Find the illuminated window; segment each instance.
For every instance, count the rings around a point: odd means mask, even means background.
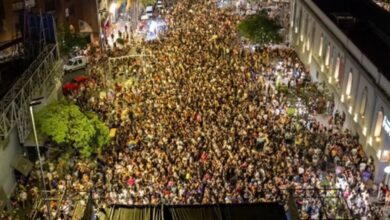
[[[382,109],[378,112],[377,117],[377,118],[374,131],[374,137],[379,137],[381,133],[383,120],[384,118],[383,109]]]
[[[363,91],[362,96],[360,107],[359,114],[363,117],[365,114],[367,102],[367,87],[365,87]]]
[[[349,96],[351,95],[352,84],[352,80],[353,76],[352,73],[352,69],[351,69],[348,76],[348,79],[346,87],[346,95]]]
[[[320,40],[319,51],[319,56],[322,56],[323,46],[323,44],[324,38],[322,33]]]
[[[297,8],[295,2],[293,2],[293,6],[294,10],[293,18],[295,18],[297,13],[296,10],[297,12]],[[291,19],[291,27],[295,26],[294,25],[294,20],[296,19]]]
[[[339,80],[339,76],[340,64],[340,55],[338,55],[336,61],[336,65],[335,69],[334,76],[337,82]]]
[[[293,4],[294,12],[293,16],[296,17],[297,12],[297,8],[294,0],[292,3]],[[294,25],[294,19],[291,19],[291,24],[290,24],[292,28]]]
[[[330,61],[330,57],[331,49],[330,43],[328,43],[326,54],[325,65],[328,66],[329,66]]]

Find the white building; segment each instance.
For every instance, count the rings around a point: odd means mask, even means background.
[[[307,67],[314,81],[326,82],[331,92],[334,96],[335,109],[346,114],[346,127],[359,134],[360,140],[367,154],[374,158],[376,164],[375,181],[382,181],[385,177],[384,168],[390,164],[390,13],[377,6],[370,0],[291,0],[291,16],[289,36],[290,43]]]

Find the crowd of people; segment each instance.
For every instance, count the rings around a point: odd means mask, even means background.
[[[374,167],[372,158],[366,157],[357,137],[347,130],[342,130],[343,119],[337,115],[326,125],[321,124],[310,114],[303,116],[288,113],[288,92],[279,89],[282,83],[292,90],[310,85],[309,75],[291,48],[263,48],[255,52],[245,51],[235,29],[240,19],[239,15],[218,8],[216,2],[206,1],[183,0],[178,2],[167,16],[169,29],[164,37],[152,42],[144,42],[140,47],[150,56],[116,62],[111,74],[98,62],[91,67],[91,80],[79,93],[67,97],[78,103],[83,110],[94,110],[110,128],[116,128],[116,135],[112,143],[97,159],[89,161],[75,156],[63,163],[47,162],[49,169],[45,178],[53,195],[66,190],[66,196],[56,202],[42,203],[36,215],[42,219],[47,218],[47,205],[51,206],[52,215],[60,219],[69,219],[73,212],[75,198],[86,201],[91,195],[99,213],[111,204],[135,205],[140,204],[189,204],[250,203],[271,201],[286,202],[292,188],[301,219],[351,218],[356,219],[380,219],[382,211],[369,203],[370,195],[379,190],[372,187]],[[40,174],[35,169],[27,179],[21,181],[18,187],[18,195],[14,200],[14,207],[22,207],[39,197],[38,188],[34,183],[38,182]],[[139,81],[136,85],[128,86],[122,80],[116,80],[115,72],[124,68]],[[103,88],[107,95],[100,98],[96,91]]]

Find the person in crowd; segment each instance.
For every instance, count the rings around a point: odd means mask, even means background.
[[[240,17],[228,9],[224,10],[218,8],[215,2],[183,0],[178,2],[166,15],[169,29],[162,38],[151,42],[142,42],[140,47],[147,56],[141,58],[121,59],[112,63],[113,70],[109,73],[105,64],[108,54],[98,53],[91,57],[90,81],[80,93],[69,95],[69,99],[74,101],[84,110],[95,111],[109,127],[117,129],[115,140],[95,161],[84,160],[77,157],[66,162],[67,172],[56,172],[57,163],[50,169],[46,178],[53,196],[60,198],[56,204],[51,203],[52,215],[65,219],[73,213],[76,201],[86,202],[91,195],[99,217],[105,215],[107,207],[111,204],[139,205],[144,204],[210,204],[225,203],[286,202],[292,188],[302,219],[342,218],[351,215],[355,218],[377,219],[382,213],[368,201],[372,191],[367,183],[372,182],[374,170],[373,160],[366,157],[362,147],[349,130],[342,130],[344,119],[338,111],[329,125],[320,124],[312,114],[321,97],[310,97],[308,106],[300,111],[300,117],[288,113],[289,96],[283,87],[296,91],[313,85],[307,71],[291,48],[265,46],[253,52],[243,49],[243,44],[235,29]],[[39,197],[34,183],[39,181],[39,172],[32,171],[29,183],[19,184],[20,196],[16,199],[21,208],[30,199]],[[136,77],[138,82],[128,87],[119,73],[127,72],[126,77]],[[128,53],[129,48],[112,50],[108,56],[117,57]],[[104,98],[95,92],[102,87],[106,93]],[[386,197],[388,191],[382,186],[380,195]],[[39,211],[41,215],[46,215],[45,204]],[[66,190],[66,196],[61,198],[61,192]],[[347,207],[342,212],[344,201]]]

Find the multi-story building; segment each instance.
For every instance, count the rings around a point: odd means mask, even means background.
[[[358,135],[366,153],[374,159],[376,165],[375,180],[382,181],[386,176],[384,169],[390,162],[390,13],[380,7],[370,0],[291,0],[291,16],[289,36],[290,42],[309,71],[314,81],[325,82],[333,95],[336,110],[346,115],[345,127]]]
[[[99,0],[23,0],[4,0],[0,2],[0,42],[9,41],[22,36],[24,25],[23,27],[24,14],[25,10],[37,12],[46,12],[53,13],[58,27],[62,27],[69,26],[75,33],[90,34],[94,41],[99,35],[99,22],[97,5]]]

